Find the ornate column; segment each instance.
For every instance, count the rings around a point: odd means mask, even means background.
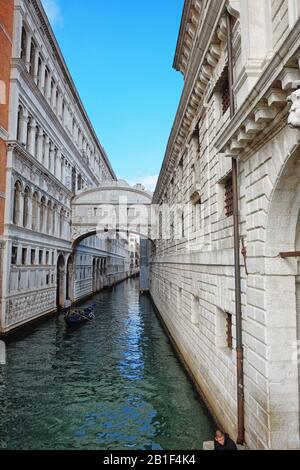
[[[44,161],[44,165],[47,169],[49,166],[49,158],[50,144],[50,140],[48,136],[45,136],[45,146]]]
[[[40,76],[41,78],[39,84],[39,88],[43,95],[45,94],[45,74],[46,66],[44,61],[42,60]]]
[[[39,55],[40,51],[38,47],[37,46],[35,50],[34,67],[34,80],[37,86],[38,84],[38,79],[39,81],[38,72],[38,67]]]
[[[28,198],[28,216],[27,227],[25,228],[32,229],[32,196],[31,194]]]
[[[67,220],[66,213],[64,210],[63,219],[63,237],[66,241],[67,237],[68,222]]]
[[[48,215],[47,204],[46,201],[43,205],[43,209],[42,207],[43,213],[43,222],[42,233],[47,233],[47,217]]]
[[[48,70],[49,74],[48,72],[48,78],[46,86],[46,91],[45,89],[46,93],[45,96],[47,101],[51,103],[51,85],[52,77],[50,71]]]
[[[26,67],[29,73],[30,69],[30,57],[31,47],[32,35],[29,33],[27,33],[26,41]]]
[[[60,222],[59,217],[59,212],[58,207],[56,207],[55,214],[55,231],[54,236],[59,237],[60,233],[59,235],[59,226]]]
[[[58,84],[54,82],[54,85],[52,91],[51,102],[51,106],[53,111],[56,112],[57,103],[56,102],[57,85]]]
[[[29,141],[27,144],[28,151],[31,155],[35,156],[35,148],[36,130],[36,120],[33,118],[30,119],[29,128]]]
[[[48,167],[50,172],[53,174],[54,174],[54,168],[55,150],[55,146],[53,142],[52,141],[50,145],[50,150],[49,165]]]
[[[21,42],[22,32],[23,22],[23,18],[22,14],[20,10],[15,10],[14,13],[14,23],[13,27],[15,35],[15,39],[13,42],[12,47],[13,45],[12,53],[12,57],[17,58],[19,58],[21,54]]]
[[[17,225],[19,225],[19,226],[23,224],[24,205],[24,197],[25,195],[23,191],[20,194],[19,212],[18,216]]]
[[[61,159],[61,176],[60,178],[62,183],[65,184],[65,177],[66,177],[65,173],[66,169],[65,167],[66,163],[65,164],[65,159],[63,156]]]
[[[63,118],[62,117],[62,96],[60,92],[60,90],[58,94],[57,110],[57,114],[59,119]]]
[[[62,155],[60,150],[57,150],[57,156],[56,154],[57,159],[56,164],[56,176],[61,182],[62,174],[61,176],[62,168]]]
[[[37,140],[38,138],[37,153],[36,157],[39,162],[42,163],[43,157],[44,136],[44,133],[42,129],[43,128],[39,128],[38,135]]]
[[[21,128],[21,133],[20,140],[22,145],[26,146],[27,142],[27,133],[29,117],[28,110],[25,108],[23,111],[22,123]]]
[[[40,224],[40,205],[39,200],[37,200],[36,205],[36,231],[39,232]]]

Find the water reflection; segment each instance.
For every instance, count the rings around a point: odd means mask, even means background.
[[[137,280],[132,280],[117,286],[113,292],[105,292],[94,296],[97,307],[96,320],[75,329],[66,328],[62,317],[50,319],[37,327],[30,335],[10,343],[7,349],[7,365],[0,368],[0,448],[15,449],[196,449],[202,447],[202,441],[211,438],[213,424],[190,383],[154,313],[148,297],[139,297]]]

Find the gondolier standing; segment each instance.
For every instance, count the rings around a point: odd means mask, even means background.
[[[72,304],[71,300],[68,298],[67,298],[64,303],[65,315],[67,317],[69,317]]]

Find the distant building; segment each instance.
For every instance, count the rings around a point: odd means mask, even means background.
[[[290,0],[185,0],[174,65],[184,76],[184,88],[168,144],[153,201],[167,212],[161,213],[160,230],[164,239],[156,243],[156,253],[151,262],[151,295],[194,378],[218,420],[231,436],[245,442],[251,449],[299,449],[299,412],[300,378],[299,359],[300,325],[300,233],[299,229],[300,189],[300,92],[295,90],[300,86],[300,2]],[[235,209],[235,195],[239,205]],[[244,369],[241,359],[244,351]]]
[[[139,272],[140,266],[140,236],[132,233],[129,233],[128,238],[128,246],[130,258],[130,271],[132,274],[136,274]]]

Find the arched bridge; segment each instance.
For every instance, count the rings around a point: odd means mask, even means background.
[[[152,193],[146,191],[139,185],[132,187],[124,180],[103,183],[101,187],[83,191],[72,200],[72,241],[74,246],[85,238],[92,235],[105,232],[130,232],[137,233],[147,238],[151,238],[150,234],[151,230],[150,224],[151,218],[151,211]]]

